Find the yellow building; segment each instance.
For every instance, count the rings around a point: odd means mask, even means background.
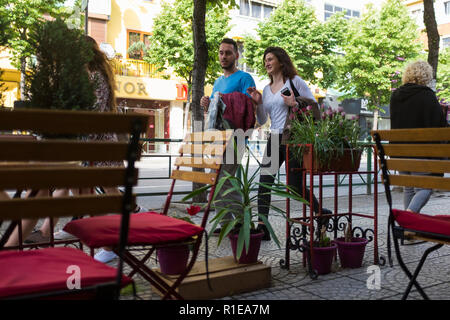
[[[9,50],[0,48],[0,69],[2,73],[0,76],[0,84],[3,85],[0,89],[2,92],[2,98],[0,102],[0,106],[2,104],[7,107],[13,107],[14,101],[20,98],[20,93],[20,72],[11,65],[10,60],[10,55]]]
[[[183,138],[184,103],[186,100],[187,88],[181,79],[177,79],[169,73],[165,74],[157,73],[155,66],[144,62],[142,53],[128,54],[128,48],[134,43],[140,41],[148,43],[152,29],[153,19],[161,10],[160,1],[132,0],[90,0],[89,5],[89,34],[96,39],[100,46],[110,50],[115,57],[113,62],[117,85],[116,90],[117,104],[129,110],[150,114],[150,121],[147,133],[147,138]],[[166,151],[164,145],[162,150],[155,150],[152,146],[153,151]]]
[[[88,34],[93,37],[104,51],[108,53],[114,68],[116,80],[116,90],[117,104],[126,109],[151,115],[147,134],[147,138],[183,138],[183,116],[187,93],[187,85],[169,73],[165,74],[157,73],[155,66],[145,62],[141,53],[131,55],[127,53],[128,48],[136,41],[148,42],[148,37],[151,33],[153,20],[161,9],[159,0],[89,0],[89,13]],[[8,50],[2,50],[0,54],[0,68],[4,71],[0,83],[5,83],[6,91],[3,95],[6,106],[11,107],[20,96],[20,72],[10,65]],[[150,150],[165,152],[167,146],[161,145],[160,150],[151,146]]]

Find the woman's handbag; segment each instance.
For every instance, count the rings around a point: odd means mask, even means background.
[[[312,111],[314,119],[316,121],[320,119],[320,113],[317,102],[314,101],[314,100],[303,97],[302,98],[293,83],[291,79],[289,79],[291,87],[298,105],[298,107],[302,109],[308,106],[312,107],[311,113]],[[290,115],[293,113],[292,108],[289,108],[282,135],[281,145],[286,145],[290,139],[291,119]]]

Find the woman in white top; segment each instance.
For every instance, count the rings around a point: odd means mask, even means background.
[[[289,108],[297,106],[297,102],[294,96],[290,81],[291,79],[300,96],[316,101],[304,80],[299,77],[295,68],[289,56],[285,50],[279,47],[269,47],[264,51],[263,62],[270,79],[270,83],[264,88],[262,96],[254,87],[249,88],[247,91],[257,105],[257,120],[261,126],[267,121],[269,115],[271,122],[271,132],[264,155],[261,167],[260,182],[269,185],[273,184],[277,172],[286,159],[286,147],[281,145],[282,134],[288,114]],[[268,217],[269,209],[271,198],[268,189],[260,186],[258,192],[258,213]],[[300,194],[302,194],[302,173],[299,171],[291,172],[289,173],[289,184]],[[300,168],[299,162],[294,158],[293,154],[289,154],[289,168]],[[260,221],[258,229],[264,231],[265,236],[262,240],[270,240],[270,235],[264,224]],[[319,210],[319,204],[314,196],[314,210],[317,214]],[[290,95],[286,95],[281,93],[285,88],[289,89]],[[330,210],[323,208],[322,214],[331,214]],[[275,152],[272,155],[272,148]],[[305,194],[309,194],[308,189]]]

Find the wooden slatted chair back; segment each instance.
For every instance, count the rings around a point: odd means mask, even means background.
[[[171,177],[173,181],[164,207],[163,214],[167,214],[170,206],[176,180],[187,181],[212,186],[207,205],[205,209],[201,225],[205,227],[209,213],[210,207],[216,184],[217,184],[220,172],[224,159],[224,155],[233,137],[233,130],[222,131],[214,130],[213,131],[197,132],[187,134],[179,150],[180,156],[176,158],[175,164],[176,168],[172,172]],[[203,169],[205,172],[199,171]]]
[[[112,187],[126,186],[124,194],[115,195],[101,194],[79,195],[57,198],[48,197],[30,198],[19,198],[0,200],[0,220],[14,220],[26,218],[59,217],[64,216],[99,215],[111,213],[122,213],[125,205],[127,210],[133,209],[134,197],[130,193],[131,187],[137,183],[138,172],[133,163],[140,158],[139,137],[147,125],[147,116],[139,114],[125,114],[76,111],[34,110],[0,110],[0,132],[24,131],[38,135],[43,138],[32,139],[16,138],[10,134],[0,139],[0,190],[30,189],[34,190],[67,188]],[[131,142],[113,141],[90,141],[88,134],[128,134]],[[116,161],[120,164],[127,160],[127,165],[114,167],[84,166],[83,163],[98,161]],[[124,197],[129,197],[125,202]]]
[[[450,128],[422,128],[418,129],[398,129],[373,131],[372,136],[382,144],[382,149],[385,159],[386,170],[389,170],[388,180],[390,185],[394,185],[408,187],[415,187],[446,190],[450,190],[450,178],[442,174],[450,173]],[[419,175],[416,173],[432,173],[437,176],[427,176]],[[411,175],[402,174],[401,172],[411,172]]]

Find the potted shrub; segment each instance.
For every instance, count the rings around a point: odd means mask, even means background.
[[[342,237],[335,239],[335,243],[337,244],[339,256],[342,268],[358,268],[362,266],[362,262],[364,257],[365,248],[368,242],[368,240],[364,238],[354,237],[352,236],[352,232],[351,225],[349,224],[344,237]]]
[[[236,191],[242,196],[242,201],[232,200],[228,200],[229,204],[221,204],[220,209],[217,209],[215,215],[211,220],[212,225],[211,230],[215,230],[219,224],[222,226],[218,241],[219,246],[225,237],[230,237],[231,246],[235,260],[239,263],[253,263],[257,261],[260,246],[263,233],[257,230],[258,223],[258,219],[263,221],[275,243],[281,249],[279,241],[267,217],[258,213],[257,208],[257,194],[252,195],[251,191],[256,189],[261,185],[267,188],[272,195],[290,198],[307,204],[308,202],[292,189],[284,184],[280,183],[276,183],[271,186],[258,182],[259,172],[259,167],[251,176],[249,172],[249,159],[247,159],[246,165],[239,164],[238,171],[240,174],[236,176],[230,175],[227,171],[224,176],[218,181],[213,199],[213,203],[215,203],[216,196],[223,187],[225,182],[229,180],[234,187],[225,191],[224,195]],[[184,198],[183,201],[193,198],[194,196],[207,190],[211,186],[206,186],[191,193]],[[284,218],[286,218],[285,211],[270,204],[270,208]],[[226,219],[227,214],[231,212],[235,216],[232,221]]]
[[[314,244],[313,249],[312,269],[316,271],[318,275],[322,275],[330,273],[333,260],[334,256],[335,257],[337,246],[333,241],[330,241],[330,238],[326,236],[326,227],[322,226],[318,240]]]
[[[30,32],[30,45],[33,49],[36,59],[35,63],[30,64],[26,78],[25,95],[29,101],[27,105],[31,108],[71,110],[89,110],[93,107],[95,100],[94,89],[88,75],[87,64],[93,57],[91,45],[86,41],[82,30],[70,29],[60,18],[35,25]]]
[[[169,246],[158,248],[156,250],[161,272],[165,274],[170,275],[181,274],[185,270],[187,265],[191,247],[189,244],[185,244],[181,245]],[[201,210],[200,206],[192,205],[186,209],[188,215],[181,216],[179,215],[172,215],[172,217],[189,222],[194,224],[190,217],[194,216]]]
[[[291,133],[289,143],[293,149],[294,153],[303,164],[304,169],[310,169],[313,167],[318,171],[358,171],[360,160],[363,148],[363,144],[358,141],[361,134],[361,129],[359,125],[357,117],[347,118],[341,107],[333,112],[330,108],[325,112],[322,108],[321,120],[314,121],[312,112],[312,108],[309,106],[302,109],[295,107],[290,115],[291,119]],[[313,156],[309,155],[309,149],[305,144],[311,144],[313,148]]]

